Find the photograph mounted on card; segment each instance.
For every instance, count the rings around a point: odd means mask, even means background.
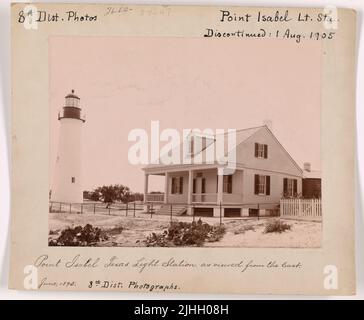
[[[353,179],[354,175],[355,63],[355,12],[349,9],[327,8],[288,8],[47,4],[13,4],[12,9],[13,140],[11,288],[43,290],[113,290],[137,292],[194,292],[318,294],[325,295],[355,293],[354,221]],[[35,75],[30,82],[25,73]]]

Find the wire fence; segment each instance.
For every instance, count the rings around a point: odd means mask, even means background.
[[[49,212],[67,213],[80,214],[96,214],[115,215],[136,216],[138,212],[143,212],[143,205],[138,203],[112,204],[106,204],[98,202],[88,203],[75,203],[53,202],[53,201],[49,203]]]
[[[275,217],[279,216],[279,203],[256,203],[240,205],[233,205],[221,204],[210,206],[204,206],[192,204],[160,204],[148,203],[146,204],[133,202],[131,203],[119,203],[107,204],[99,202],[71,203],[57,202],[49,202],[49,213],[56,213],[83,214],[96,214],[148,219],[157,219],[175,221],[194,221],[200,218],[211,219],[222,224],[224,220],[255,218],[258,219],[266,217]]]

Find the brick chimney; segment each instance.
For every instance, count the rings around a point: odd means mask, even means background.
[[[309,162],[304,162],[303,166],[305,171],[310,172],[311,172],[311,163]]]

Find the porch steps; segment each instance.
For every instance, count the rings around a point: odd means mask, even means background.
[[[183,205],[172,205],[172,215],[175,216],[179,216],[185,214],[187,211],[187,207]],[[171,213],[171,205],[165,204],[166,205],[162,205],[160,209],[159,209],[157,213],[159,214],[166,215],[170,215]]]

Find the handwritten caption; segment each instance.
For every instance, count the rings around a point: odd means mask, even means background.
[[[243,8],[235,9],[216,9],[213,26],[202,27],[201,33],[201,36],[205,38],[258,38],[289,39],[293,40],[297,43],[301,43],[303,39],[316,40],[331,40],[335,38],[336,32],[339,22],[338,11],[334,6],[329,6],[322,9],[313,10],[281,9],[267,8],[260,10],[256,10]],[[25,29],[37,29],[39,23],[103,23],[98,15],[85,12],[80,12],[76,10],[69,10],[61,13],[42,10],[38,10],[35,5],[27,5],[23,10],[19,11],[18,18],[18,22],[24,25]],[[174,23],[179,24],[179,20],[173,19],[174,10],[173,6],[152,6],[148,7],[140,6],[130,7],[132,6],[109,6],[101,15],[102,19],[107,19],[111,16],[122,19],[127,15],[132,15],[140,17],[164,17],[168,18],[167,23]],[[302,28],[302,26],[309,26],[309,28]],[[205,17],[200,16],[203,21]],[[210,15],[205,18],[210,19]],[[200,22],[202,26],[205,22]],[[139,20],[135,20],[137,24]]]
[[[141,257],[133,261],[125,260],[117,256],[112,256],[105,259],[98,257],[88,257],[78,254],[69,259],[61,258],[52,258],[45,254],[36,258],[34,262],[34,267],[40,269],[53,269],[58,268],[64,270],[98,270],[109,271],[113,270],[134,271],[139,274],[148,272],[158,271],[163,272],[168,269],[175,270],[186,270],[203,271],[212,269],[224,271],[228,269],[234,271],[242,273],[247,273],[251,271],[277,271],[300,270],[303,266],[301,262],[297,261],[293,262],[285,261],[268,260],[263,262],[259,262],[253,259],[243,259],[231,262],[218,262],[204,261],[196,262],[185,259],[179,259],[172,257],[161,259]],[[165,291],[175,291],[180,289],[179,285],[175,283],[154,283],[142,282],[132,279],[128,281],[110,280],[108,275],[107,279],[96,278],[88,280],[88,289],[114,289],[127,287],[132,290]],[[45,277],[40,280],[39,288],[53,286],[58,287],[62,286],[67,287],[77,287],[77,280],[72,280],[52,281]]]
[[[270,13],[259,11],[252,13],[248,12],[242,13],[233,12],[229,10],[220,10],[217,22],[222,28],[206,28],[203,36],[210,38],[265,38],[288,39],[293,39],[296,43],[300,43],[303,39],[318,40],[330,40],[334,39],[339,20],[335,8],[326,9],[322,12],[319,11],[314,13],[298,12],[291,13],[289,9],[283,10],[276,10]],[[310,24],[315,27],[308,32],[296,31],[294,29],[298,28],[303,24]],[[323,26],[325,31],[317,31],[319,26]],[[270,27],[275,25],[278,28],[276,29]],[[229,29],[232,24],[234,29]],[[268,27],[262,27],[263,24]],[[290,23],[290,27],[284,27],[289,25]],[[239,28],[235,28],[238,24]]]

